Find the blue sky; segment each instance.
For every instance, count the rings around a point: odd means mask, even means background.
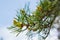
[[[24,7],[25,3],[28,3],[30,1],[30,6],[32,10],[36,7],[36,4],[37,0],[4,0],[0,0],[0,26],[5,26],[12,25],[12,21],[13,19],[16,15],[17,13],[15,12],[19,10],[17,9],[20,9]]]

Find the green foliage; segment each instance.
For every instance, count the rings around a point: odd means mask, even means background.
[[[45,31],[45,29],[48,29],[47,32],[45,34],[47,34],[47,36],[43,37],[46,38],[48,35],[50,31],[51,27],[55,19],[58,15],[60,15],[60,5],[59,5],[60,4],[60,1],[59,0],[54,0],[52,1],[52,0],[43,0],[44,1],[40,0],[39,4],[37,5],[36,10],[34,11],[30,14],[29,6],[28,7],[27,10],[24,8],[23,9],[20,9],[20,12],[19,11],[17,16],[18,17],[13,20],[13,26],[12,27],[9,27],[9,29],[14,29],[15,31],[18,31],[19,33],[28,29],[29,31],[33,31],[33,32],[38,31],[39,33],[43,30]],[[24,27],[26,27],[26,29],[23,30]],[[33,14],[31,15],[31,14]],[[13,26],[15,26],[13,27]],[[28,13],[29,12],[29,13]],[[48,32],[48,33],[47,33]]]

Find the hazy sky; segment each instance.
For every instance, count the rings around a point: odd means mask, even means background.
[[[20,9],[24,7],[25,3],[28,3],[30,1],[30,6],[32,10],[36,7],[36,3],[38,0],[0,0],[0,26],[7,26],[12,24],[12,21],[13,19],[16,15],[17,13],[15,12],[19,10],[17,9]]]

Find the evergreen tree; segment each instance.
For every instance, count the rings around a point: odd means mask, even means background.
[[[27,8],[20,9],[18,13],[17,11],[18,14],[16,16],[18,17],[14,18],[13,23],[14,24],[10,27],[9,28],[9,29],[13,29],[13,32],[17,32],[18,33],[17,36],[22,32],[26,30],[28,30],[30,32],[34,32],[38,33],[39,35],[40,36],[44,39],[46,39],[50,32],[50,30],[54,21],[56,17],[60,15],[60,0],[39,0],[40,2],[39,3],[36,7],[35,11],[31,12],[30,11],[29,6],[26,6]],[[28,35],[29,37],[33,35],[30,35],[32,34]],[[39,34],[41,34],[42,32],[42,35]],[[27,34],[29,34],[28,32]],[[23,30],[23,28],[24,28],[24,29]],[[37,31],[38,32],[36,32],[36,31]],[[40,39],[39,38],[39,40],[40,40]],[[41,38],[41,40],[42,40],[42,39]]]

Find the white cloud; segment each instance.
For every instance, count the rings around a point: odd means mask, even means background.
[[[55,27],[54,29],[51,29],[49,36],[45,39],[47,40],[58,40],[57,36],[58,34],[57,29]]]
[[[15,34],[11,33],[10,32],[6,27],[0,27],[0,37],[3,37],[4,40],[27,40],[27,36],[25,35],[26,33],[26,31],[21,33],[22,34],[18,34],[20,35],[16,37]],[[46,40],[57,40],[57,30],[55,29],[51,29],[51,31],[49,35]],[[37,40],[37,37],[33,37],[34,40]]]
[[[9,29],[8,31],[7,28],[3,27],[0,27],[0,36],[2,36],[4,40],[15,40],[15,38],[13,34],[9,33]]]

